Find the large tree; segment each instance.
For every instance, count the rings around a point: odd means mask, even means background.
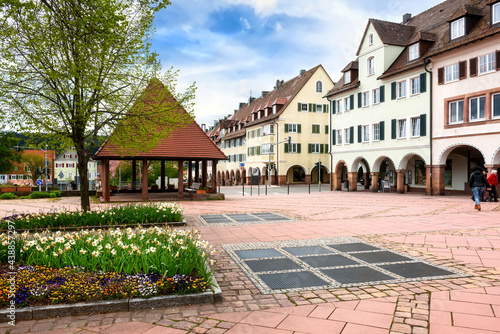
[[[22,151],[17,151],[11,148],[16,143],[15,138],[12,133],[0,131],[0,174],[8,174],[14,170],[14,162],[21,162]]]
[[[31,151],[25,151],[22,157],[22,162],[27,169],[28,174],[29,174],[32,181],[32,185],[36,185],[38,179],[42,179],[45,177],[46,173],[45,157],[35,152]],[[47,161],[47,166],[51,166],[51,161],[49,158]]]
[[[100,134],[108,134],[119,124],[121,128],[129,126],[134,140],[132,144],[117,136],[117,143],[123,148],[130,144],[132,149],[151,149],[160,138],[166,136],[177,127],[190,121],[177,110],[182,106],[191,111],[195,87],[191,86],[183,93],[176,93],[175,86],[177,73],[170,70],[162,74],[157,55],[149,49],[153,19],[156,12],[171,3],[167,0],[0,0],[1,7],[0,20],[0,113],[5,115],[5,121],[18,130],[47,133],[70,146],[74,146],[78,154],[78,171],[80,176],[81,202],[82,210],[90,208],[87,166]],[[142,107],[140,96],[150,81],[159,78],[175,99],[157,95],[158,103]],[[154,134],[146,136],[139,135],[137,131]]]

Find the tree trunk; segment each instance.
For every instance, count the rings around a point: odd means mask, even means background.
[[[88,162],[90,157],[90,153],[85,150],[85,143],[83,138],[76,143],[76,149],[78,156],[78,172],[80,176],[80,181],[81,203],[81,210],[85,212],[90,209],[89,189],[88,168]]]

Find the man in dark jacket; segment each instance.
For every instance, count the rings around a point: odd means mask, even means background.
[[[470,176],[469,181],[469,187],[471,188],[474,195],[475,205],[476,203],[475,208],[479,211],[481,211],[480,199],[482,193],[485,188],[488,188],[488,182],[485,176],[484,176],[482,168],[478,166],[476,166],[473,172]]]

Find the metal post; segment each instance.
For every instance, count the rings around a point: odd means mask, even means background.
[[[268,183],[270,187],[271,185],[270,181],[271,165],[271,153],[270,151],[269,154],[269,162],[267,170],[268,172]],[[267,187],[266,189],[266,196],[267,194]],[[272,143],[270,146],[270,148],[272,147]],[[269,150],[271,151],[271,149]]]
[[[47,157],[47,147],[46,145],[46,150],[44,151],[45,155],[45,187],[46,192],[48,191],[48,187],[47,182],[48,184],[47,175],[48,164]]]
[[[242,186],[243,192],[242,193],[244,197],[245,194],[244,183],[242,181]]]
[[[308,186],[309,192],[310,195],[310,187],[311,189],[310,185],[311,186],[310,182]]]
[[[289,184],[287,184],[287,193],[289,196]]]
[[[267,184],[265,187],[265,194],[267,197]]]
[[[260,182],[258,185],[258,196],[260,196]]]
[[[253,193],[253,184],[251,181],[250,188],[250,194],[252,197]]]
[[[321,192],[321,161],[319,158],[318,171],[318,180],[319,192]]]

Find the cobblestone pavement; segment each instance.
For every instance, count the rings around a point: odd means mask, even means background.
[[[482,212],[475,211],[469,196],[453,197],[428,197],[416,194],[386,194],[333,192],[307,195],[303,194],[253,197],[228,197],[225,201],[183,202],[188,228],[197,228],[206,240],[217,247],[213,269],[224,296],[222,303],[49,319],[18,322],[15,327],[0,323],[0,333],[277,333],[429,333],[436,334],[459,333],[500,333],[500,206],[496,203],[484,203]],[[282,293],[265,295],[258,290],[222,248],[223,244],[328,238],[342,236],[354,236],[366,242],[468,273],[468,277],[367,286]],[[197,216],[203,214],[240,213],[273,212],[293,218],[292,222],[227,226],[204,226]],[[29,208],[47,207],[47,202],[29,203]],[[13,205],[1,201],[0,213]]]

